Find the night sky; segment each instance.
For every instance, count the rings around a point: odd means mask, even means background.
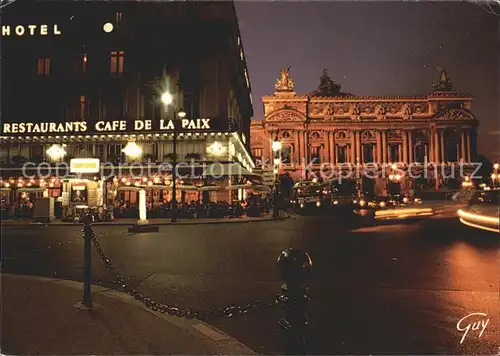
[[[446,67],[456,90],[474,95],[473,110],[480,122],[479,135],[479,152],[491,158],[500,156],[500,89],[500,9],[496,9],[498,15],[490,14],[486,5],[481,6],[475,3],[411,2],[341,2],[337,1],[321,2],[240,2],[236,3],[242,38],[248,65],[253,94],[256,120],[263,117],[262,96],[272,94],[279,69],[291,65],[291,76],[294,80],[297,93],[308,93],[316,88],[323,68],[327,68],[331,78],[342,86],[342,91],[360,95],[424,95],[432,91],[432,85],[438,76],[437,66]]]

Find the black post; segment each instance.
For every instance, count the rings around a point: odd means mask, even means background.
[[[307,352],[307,327],[309,322],[307,312],[307,303],[309,300],[307,282],[310,276],[312,269],[312,262],[311,258],[308,254],[295,249],[290,248],[282,251],[277,261],[279,273],[285,283],[282,287],[282,293],[280,299],[284,305],[284,318],[279,320],[278,324],[284,332],[286,354],[291,355],[305,355]]]
[[[82,305],[89,309],[93,307],[91,293],[91,246],[92,226],[91,228],[92,215],[88,211],[84,217],[83,237],[84,239],[84,282],[82,300]]]
[[[176,170],[177,162],[177,133],[175,123],[175,111],[174,114],[174,118],[173,141],[173,158],[172,181],[172,209],[171,222],[177,222],[177,210],[176,189],[176,182],[177,174]]]

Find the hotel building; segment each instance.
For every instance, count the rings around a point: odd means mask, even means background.
[[[149,189],[148,200],[170,200],[169,171],[159,175],[155,170],[159,163],[172,160],[174,131],[177,138],[177,162],[189,161],[183,185],[206,183],[207,177],[202,177],[202,166],[217,162],[227,166],[238,163],[245,172],[252,170],[254,164],[249,153],[250,121],[253,114],[250,82],[233,2],[124,2],[76,1],[68,2],[18,1],[3,9],[1,29],[1,122],[0,153],[3,200],[16,201],[34,191],[62,199],[64,206],[71,207],[73,194],[70,172],[61,168],[54,176],[25,178],[21,168],[26,161],[47,166],[77,158],[96,158],[107,165],[105,174],[115,170],[109,167],[148,167],[150,173],[136,179],[123,176],[105,180],[98,176],[85,183],[87,205],[100,206],[117,199],[135,203],[138,196],[131,187],[162,185],[161,189]],[[224,188],[233,181],[226,171],[226,179],[217,182],[222,188],[213,193],[213,199],[230,200],[230,192]],[[179,189],[178,201],[194,199],[194,194]],[[165,93],[169,93],[170,100],[166,105]],[[186,113],[183,117],[176,117],[179,111]]]

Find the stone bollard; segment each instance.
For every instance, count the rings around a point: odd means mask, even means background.
[[[282,287],[282,292],[280,299],[284,305],[284,318],[279,320],[278,324],[284,332],[284,341],[287,355],[304,355],[307,351],[307,339],[306,335],[308,326],[307,303],[309,299],[307,283],[310,277],[312,270],[312,262],[311,258],[308,254],[298,250],[290,248],[282,251],[277,262],[279,274],[285,283]]]

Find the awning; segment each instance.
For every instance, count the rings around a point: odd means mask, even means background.
[[[241,184],[237,184],[235,185],[231,185],[226,187],[226,190],[232,190],[245,189],[249,189],[253,187],[251,185]]]
[[[220,189],[220,187],[216,185],[204,185],[202,186],[198,186],[198,190],[201,191],[216,191]]]
[[[260,185],[254,185],[250,186],[253,191],[258,192],[268,193],[271,192],[271,188],[269,186],[258,184]]]
[[[259,175],[251,172],[238,163],[213,163],[208,166],[203,172],[203,176],[206,177],[220,178],[230,176],[256,177],[259,177]]]
[[[171,187],[170,185],[166,185],[152,184],[154,185],[149,185],[145,186],[145,189],[154,189],[163,190],[167,190],[171,189]]]
[[[128,186],[120,186],[116,189],[119,191],[133,191],[137,192],[143,189],[145,189],[144,187]]]
[[[47,188],[18,188],[17,191],[19,192],[34,193],[38,193],[43,192],[47,190]]]
[[[183,186],[182,184],[175,187],[178,189],[186,191],[198,191],[198,187],[194,185],[188,185],[184,184]]]

